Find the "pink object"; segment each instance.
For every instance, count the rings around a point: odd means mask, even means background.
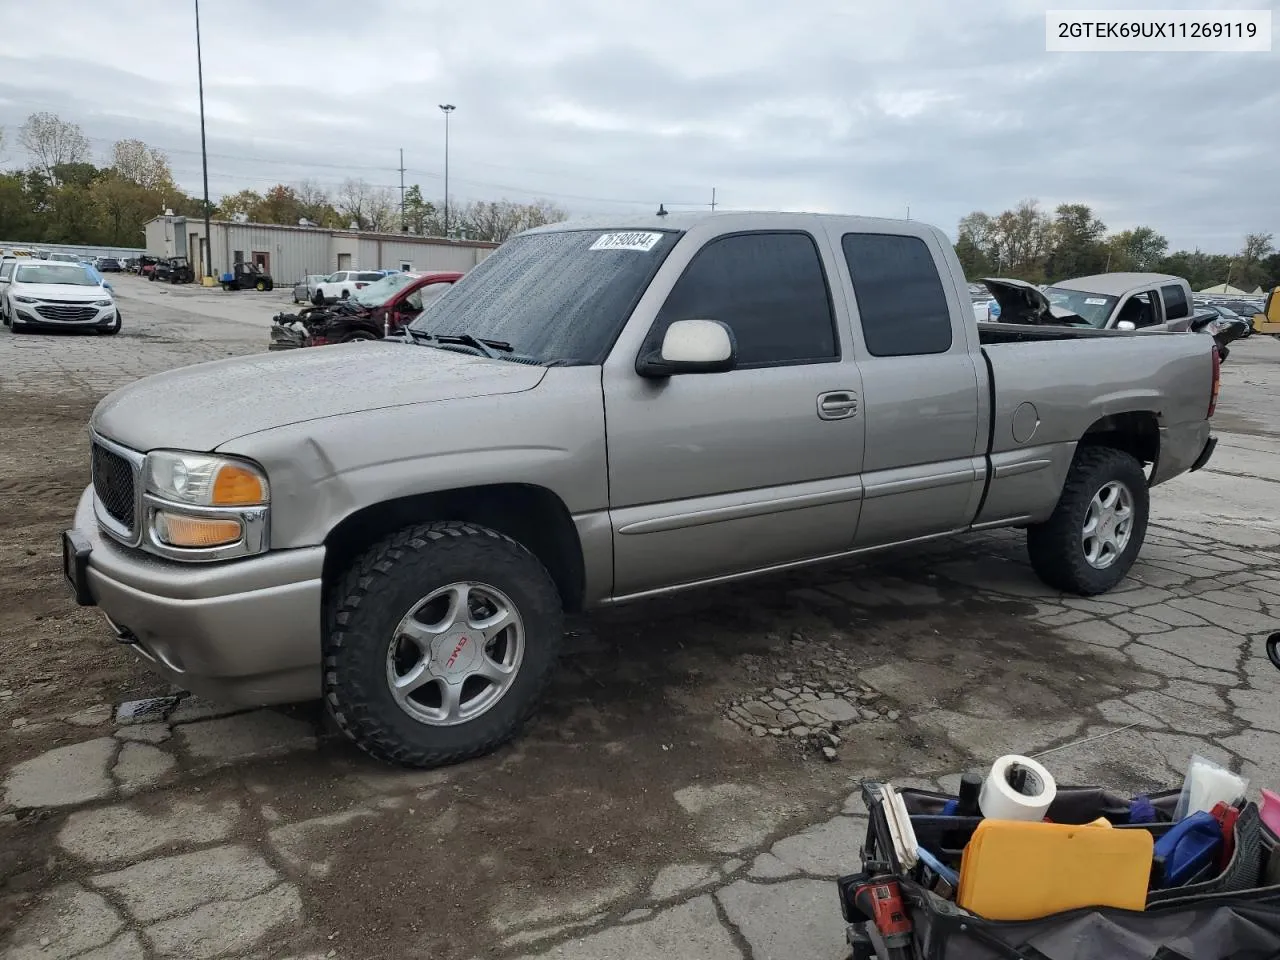
[[[1266,789],[1261,789],[1262,802],[1260,812],[1263,823],[1276,835],[1280,835],[1280,795]]]

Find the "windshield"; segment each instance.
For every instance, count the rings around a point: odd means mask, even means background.
[[[409,328],[423,334],[461,334],[510,343],[514,354],[543,362],[601,364],[635,304],[680,234],[672,231],[618,231],[580,230],[529,234],[508,241],[427,308]]]
[[[419,278],[408,274],[393,274],[375,282],[357,292],[351,299],[364,306],[375,307],[384,305],[396,293]]]
[[[1117,302],[1116,297],[1054,287],[1050,286],[1044,289],[1044,293],[1052,305],[1078,315],[1091,326],[1101,328],[1105,326]]]
[[[78,265],[55,263],[24,264],[15,269],[14,282],[34,284],[61,284],[95,286],[98,282],[91,278],[85,268]]]

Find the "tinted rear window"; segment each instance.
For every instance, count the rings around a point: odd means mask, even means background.
[[[1161,287],[1161,292],[1164,303],[1166,320],[1172,320],[1187,317],[1189,313],[1189,305],[1184,290],[1180,285],[1174,284]]]
[[[924,241],[916,237],[872,234],[847,234],[842,239],[842,247],[852,280],[867,349],[873,356],[885,357],[944,353],[950,349],[952,342],[951,318],[944,290],[932,254]]]

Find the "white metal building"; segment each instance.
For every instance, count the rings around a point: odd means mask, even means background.
[[[382,233],[324,228],[214,220],[210,222],[212,262],[215,277],[230,270],[233,263],[241,261],[258,263],[280,285],[292,284],[308,274],[328,274],[338,270],[364,270],[395,269],[419,271],[442,270],[468,271],[497,247],[496,243],[427,237],[403,233]],[[204,220],[166,215],[153,218],[145,227],[147,253],[162,257],[188,256],[199,277],[204,270]]]

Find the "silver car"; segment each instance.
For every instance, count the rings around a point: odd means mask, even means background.
[[[312,302],[318,284],[326,279],[327,275],[307,275],[293,287],[293,303]]]

